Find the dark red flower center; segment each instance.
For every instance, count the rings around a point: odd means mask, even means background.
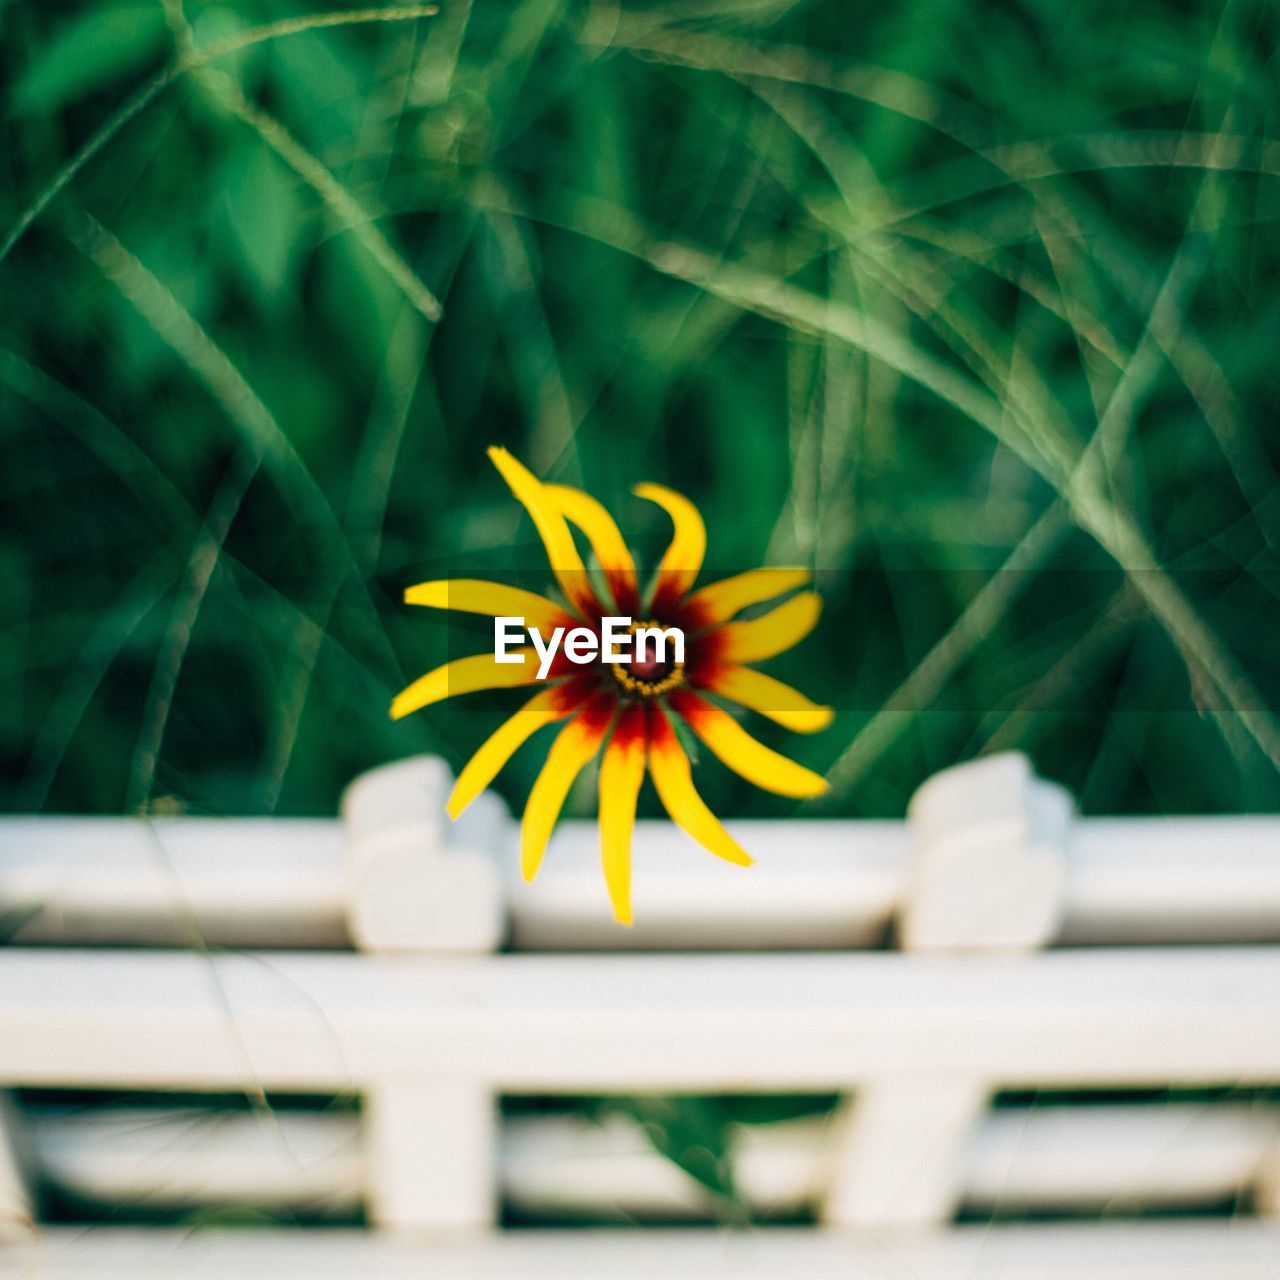
[[[671,672],[673,664],[668,661],[658,661],[655,657],[647,656],[641,660],[633,660],[627,664],[627,668],[633,677],[644,682],[655,683]]]
[[[633,639],[633,656],[628,662],[610,664],[615,680],[629,693],[643,697],[655,697],[667,692],[683,683],[685,662],[676,660],[672,636],[666,637],[664,650],[659,649],[654,637],[647,636],[642,650],[636,632],[642,628],[651,629],[662,625],[648,620],[634,622],[630,629]]]

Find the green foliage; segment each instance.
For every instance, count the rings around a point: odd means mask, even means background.
[[[385,12],[338,25],[268,4],[8,6],[0,12],[7,91],[0,220],[23,233],[0,263],[0,383],[7,520],[0,741],[12,807],[116,811],[163,795],[196,811],[327,812],[354,770],[423,748],[460,762],[511,705],[507,695],[480,696],[391,724],[388,697],[465,634],[397,603],[404,584],[478,564],[541,581],[541,550],[482,454],[503,442],[550,478],[584,484],[609,504],[652,563],[665,529],[628,490],[648,477],[690,492],[710,525],[709,570],[798,561],[815,567],[828,609],[817,635],[772,667],[840,712],[830,732],[784,746],[833,777],[830,810],[894,815],[926,772],[988,749],[1022,747],[1098,810],[1274,808],[1280,668],[1276,664],[1278,201],[1273,7],[1003,3],[998,9],[934,0],[891,8],[769,1],[710,7],[446,4],[435,18]],[[709,762],[698,785],[725,812],[786,812]],[[536,744],[513,761],[499,785],[518,804],[542,755]]]
[[[13,84],[9,105],[14,112],[25,115],[41,115],[56,112],[136,71],[161,54],[165,33],[163,14],[157,5],[107,4],[91,7],[59,23],[46,44],[31,51],[34,56],[20,64],[19,73]]]
[[[728,1109],[719,1099],[702,1097],[671,1097],[648,1095],[619,1101],[618,1106],[645,1134],[656,1149],[712,1192],[719,1207],[719,1216],[726,1221],[748,1221],[748,1206],[737,1196],[733,1180]]]

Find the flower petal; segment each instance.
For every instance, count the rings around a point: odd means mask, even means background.
[[[794,732],[809,733],[821,731],[831,723],[834,714],[831,708],[817,704],[789,685],[753,668],[732,664],[709,668],[699,676],[698,684],[749,709],[766,716]]]
[[[423,582],[407,588],[404,594],[405,603],[490,616],[516,616],[547,633],[562,625],[572,625],[572,620],[562,606],[535,593],[512,586],[471,579],[453,579]]]
[[[649,769],[660,799],[670,818],[694,840],[715,855],[737,865],[750,866],[754,861],[729,834],[704,802],[693,784],[691,766],[674,730],[662,712],[655,707],[650,716],[648,757]]]
[[[659,504],[672,519],[674,530],[672,539],[660,563],[657,582],[650,608],[656,611],[672,606],[689,590],[700,571],[706,547],[705,525],[696,507],[687,498],[664,486],[647,483],[636,486],[633,491],[635,495]]]
[[[637,799],[645,771],[646,717],[644,707],[633,703],[623,711],[604,754],[599,781],[599,814],[603,871],[615,918],[624,925],[632,924],[631,883],[631,845]]]
[[[811,798],[825,791],[828,785],[820,775],[770,749],[750,735],[726,712],[686,689],[678,689],[669,695],[670,706],[687,720],[694,732],[724,764],[758,787],[771,792],[796,798]]]
[[[493,654],[481,654],[458,659],[440,666],[411,683],[392,702],[390,714],[393,719],[399,719],[421,708],[454,696],[482,690],[515,687],[534,683],[537,678],[538,665],[534,649],[525,648],[512,651],[512,656],[520,655],[522,661],[518,663],[497,663]]]
[[[538,871],[550,836],[571,786],[582,769],[596,754],[610,723],[611,704],[602,698],[589,705],[564,727],[555,739],[547,759],[532,788],[522,819],[522,875],[526,881],[532,881]]]
[[[544,485],[544,491],[552,497],[566,518],[585,534],[604,573],[616,605],[625,614],[634,615],[638,607],[638,588],[634,561],[614,520],[605,507],[589,494],[573,487],[561,485]]]
[[[548,496],[542,483],[504,448],[489,447],[488,455],[516,497],[525,507],[532,519],[547,552],[551,567],[563,591],[572,604],[587,616],[599,614],[599,608],[571,533],[557,504]]]
[[[539,692],[508,719],[478,748],[458,775],[447,805],[447,811],[451,819],[457,819],[479,794],[485,790],[519,747],[541,728],[568,715],[574,708],[574,698],[567,695],[568,685],[562,685]]]
[[[788,567],[784,568],[762,568],[744,572],[708,585],[692,595],[686,603],[686,607],[697,616],[699,626],[715,625],[726,621],[745,607],[771,599],[806,583],[811,575],[808,569]]]
[[[726,623],[716,634],[714,652],[716,657],[730,662],[749,663],[763,660],[789,649],[809,634],[818,620],[822,606],[821,598],[815,592],[803,592],[763,615],[750,621]]]

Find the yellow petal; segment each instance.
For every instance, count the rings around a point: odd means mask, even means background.
[[[660,799],[669,816],[694,840],[715,855],[737,865],[750,866],[753,860],[730,835],[704,802],[694,786],[690,763],[674,731],[663,714],[655,709],[651,717],[648,761],[650,772]]]
[[[767,747],[749,734],[727,712],[682,688],[668,697],[672,707],[687,720],[694,732],[724,764],[758,787],[779,794],[796,798],[811,798],[825,791],[828,785],[821,776]]]
[[[719,632],[716,656],[730,662],[749,663],[767,659],[790,648],[806,636],[816,624],[822,608],[821,598],[815,592],[803,592],[758,618],[743,622],[729,622]]]
[[[394,719],[399,719],[417,710],[450,697],[481,690],[522,686],[536,681],[538,664],[534,650],[527,648],[513,651],[511,656],[522,656],[521,663],[497,663],[493,654],[481,654],[458,659],[438,667],[410,684],[392,702],[390,715]]]
[[[796,689],[764,673],[745,666],[728,665],[713,668],[701,682],[707,688],[749,709],[764,715],[794,732],[811,733],[823,730],[830,724],[834,714],[831,708],[814,703]]]
[[[539,729],[567,715],[573,708],[572,703],[564,697],[562,686],[539,692],[496,730],[473,755],[459,774],[447,805],[449,817],[455,820],[491,782],[519,747]]]
[[[663,486],[648,483],[635,486],[634,493],[661,506],[671,518],[674,526],[673,537],[661,561],[652,605],[671,604],[685,594],[693,584],[701,568],[706,546],[705,525],[697,509],[687,498]]]
[[[488,455],[516,497],[527,510],[533,521],[546,550],[552,570],[567,598],[578,608],[588,614],[599,613],[598,607],[573,537],[557,504],[548,496],[542,483],[505,449],[490,446]]]
[[[604,573],[618,608],[626,614],[634,614],[638,604],[638,590],[634,561],[613,518],[602,504],[585,492],[569,486],[544,484],[544,491],[553,498],[567,519],[585,534]]]
[[[562,606],[535,593],[512,586],[468,579],[426,581],[407,588],[404,594],[405,602],[410,604],[478,614],[494,617],[509,616],[520,617],[543,632],[550,632],[557,626],[571,624],[571,620]]]
[[[592,706],[578,715],[560,731],[531,791],[522,819],[522,873],[525,881],[531,881],[539,869],[548,841],[573,781],[598,750],[609,723],[608,715]]]
[[[633,704],[623,714],[604,754],[599,781],[599,814],[603,871],[615,919],[626,926],[632,924],[631,883],[631,844],[638,794],[643,780],[645,764],[645,712],[641,706]]]
[[[771,599],[807,582],[811,574],[806,568],[763,568],[744,572],[708,585],[689,598],[688,607],[697,613],[700,625],[714,625],[728,620],[745,607]]]

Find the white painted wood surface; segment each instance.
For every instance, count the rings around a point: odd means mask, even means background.
[[[268,1206],[364,1204],[382,1236],[200,1238],[108,1232],[38,1235],[36,1255],[0,1249],[0,1265],[43,1275],[441,1275],[820,1275],[1156,1277],[1280,1275],[1275,1233],[1157,1225],[1061,1235],[1047,1229],[933,1233],[959,1204],[1036,1209],[1210,1203],[1247,1191],[1263,1213],[1276,1213],[1280,1168],[1274,1113],[1134,1108],[983,1114],[997,1087],[1277,1083],[1280,1069],[1280,947],[1124,947],[1036,952],[1047,943],[1280,942],[1280,819],[1078,819],[1062,790],[1036,779],[1023,758],[1004,755],[962,766],[926,783],[905,822],[767,822],[730,824],[760,862],[749,874],[710,861],[663,822],[637,826],[636,929],[616,928],[600,891],[595,824],[563,824],[536,886],[519,884],[509,819],[490,801],[456,826],[440,818],[448,771],[432,760],[408,759],[358,780],[344,798],[342,822],[0,818],[0,918],[25,922],[0,954],[0,1086],[361,1093],[364,1115],[225,1119],[182,1147],[185,1166],[140,1149],[130,1183],[116,1153],[95,1155],[60,1122],[37,1120],[30,1136],[50,1168],[127,1200],[201,1195]],[[543,1233],[504,1240],[492,1232],[500,1185],[516,1205],[698,1213],[706,1200],[690,1179],[616,1128],[588,1131],[572,1120],[495,1125],[498,1094],[647,1092],[839,1092],[846,1097],[838,1120],[740,1132],[739,1179],[748,1198],[765,1207],[809,1207],[853,1234],[661,1235],[568,1237],[551,1253]],[[0,1196],[24,1231],[23,1118],[0,1126]],[[143,944],[136,952],[66,946],[85,941]],[[557,954],[494,954],[504,939]],[[452,1253],[442,1241],[462,1231],[476,1238]],[[907,952],[858,951],[893,939]],[[401,1248],[405,1232],[436,1244]]]
[[[1228,948],[1077,950],[1016,957],[908,956],[885,953],[407,957],[280,953],[204,956],[181,953],[9,948],[0,950],[0,1085],[340,1090],[413,1074],[474,1080],[508,1092],[687,1090],[765,1091],[837,1089],[906,1072],[952,1073],[1012,1086],[1280,1080],[1280,949]]]
[[[833,1226],[885,1228],[922,1227],[949,1220],[960,1204],[961,1184],[958,1174],[962,1152],[980,1123],[989,1101],[989,1086],[984,1078],[916,1069],[868,1080],[845,1102],[835,1124],[830,1159],[831,1175],[821,1202],[823,1221]]]
[[[364,1132],[367,1151],[367,1202],[370,1220],[376,1226],[443,1231],[472,1230],[495,1226],[498,1203],[497,1099],[484,1080],[470,1076],[430,1077],[414,1074],[379,1078],[365,1088]]]
[[[14,935],[20,942],[301,947],[360,945],[369,951],[489,951],[506,932],[518,947],[534,949],[866,947],[882,943],[899,915],[905,942],[920,949],[1026,947],[1049,941],[1116,943],[1280,941],[1280,817],[1074,819],[1059,789],[1035,779],[1022,756],[998,756],[946,771],[921,787],[912,821],[740,821],[727,824],[758,861],[747,873],[709,858],[666,822],[639,822],[634,841],[636,928],[616,928],[601,889],[595,823],[562,822],[534,887],[520,882],[511,826],[492,797],[455,825],[437,814],[448,781],[439,762],[417,757],[374,772],[352,785],[344,802],[345,820],[246,819],[0,818],[0,918],[29,919]]]
[[[172,1232],[68,1229],[49,1231],[28,1246],[0,1253],[2,1280],[354,1280],[578,1280],[830,1280],[834,1277],[870,1280],[1273,1280],[1280,1272],[1280,1228],[1260,1222],[1033,1226],[993,1230],[977,1227],[907,1236],[851,1236],[832,1231],[782,1230],[727,1233],[681,1231],[548,1231],[492,1233],[471,1239],[430,1243],[400,1235],[329,1231]]]
[[[85,1200],[155,1207],[253,1205],[268,1211],[350,1211],[364,1200],[367,1184],[367,1154],[360,1116],[351,1112],[243,1111],[207,1107],[193,1108],[95,1106],[68,1110],[40,1109],[24,1117],[27,1139],[40,1175]]]
[[[1113,1213],[1131,1212],[1136,1208],[1220,1205],[1258,1190],[1280,1145],[1280,1109],[1249,1103],[1161,1103],[1042,1107],[999,1111],[978,1128],[961,1161],[959,1176],[965,1204],[975,1209],[1091,1211]]]
[[[1262,1185],[1280,1148],[1280,1108],[1226,1103],[1012,1108],[984,1114],[959,1148],[947,1201],[977,1209],[1119,1212],[1142,1208],[1214,1206]],[[87,1200],[160,1206],[253,1204],[269,1210],[352,1211],[366,1196],[366,1157],[360,1117],[348,1111],[249,1113],[210,1109],[133,1106],[37,1112],[27,1120],[27,1137],[41,1174]],[[510,1118],[498,1129],[500,1180],[504,1200],[529,1213],[601,1213],[653,1217],[711,1217],[715,1206],[702,1185],[656,1151],[637,1125],[619,1114],[598,1123],[573,1114]],[[763,1213],[793,1213],[819,1205],[828,1190],[838,1127],[829,1116],[732,1128],[735,1181],[745,1201]]]
[[[454,779],[443,761],[430,757],[412,757],[371,771],[356,779],[345,791],[341,805],[349,880],[348,927],[357,947],[372,952],[485,952],[497,948],[506,933],[505,902],[501,866],[515,851],[503,803],[490,793],[478,798],[459,822],[450,824],[444,809]]]
[[[350,945],[347,917],[349,889],[342,824],[324,819],[158,819],[149,824],[122,818],[0,817],[0,912],[33,912],[15,942],[188,945],[197,938],[221,946],[337,947]],[[637,901],[644,909],[631,932],[614,928],[600,901],[596,824],[569,820],[561,825],[536,886],[505,885],[515,941],[529,947],[745,946],[754,937],[769,946],[865,946],[881,940],[905,895],[909,871],[909,832],[901,822],[746,820],[726,824],[758,857],[746,875],[703,859],[663,822],[639,822],[636,836]],[[1280,820],[1268,817],[1160,819],[1090,818],[1079,820],[1070,854],[1061,938],[1076,943],[1280,940]]]
[[[1068,849],[1076,806],[1062,787],[1036,778],[1026,757],[1019,753],[1002,753],[943,771],[918,788],[907,810],[913,849],[911,872],[901,914],[902,945],[913,951],[969,950],[1026,950],[1044,946],[1059,934],[1064,907]]]
[[[189,946],[203,939],[223,946],[263,945],[265,940],[283,947],[349,947],[346,919],[349,888],[343,859],[344,833],[337,820],[160,818],[147,821],[109,817],[0,817],[0,914],[29,919],[11,938],[22,943],[115,942]]]

